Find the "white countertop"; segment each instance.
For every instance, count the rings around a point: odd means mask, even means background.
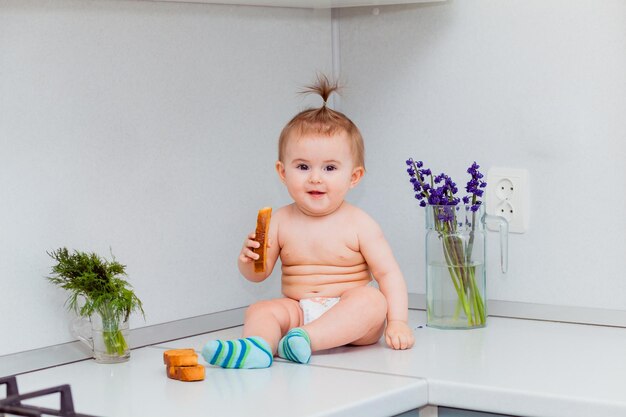
[[[239,327],[134,350],[128,363],[113,365],[100,365],[90,360],[29,373],[17,376],[20,392],[26,392],[54,385],[71,384],[76,412],[113,417],[148,415],[155,416],[185,415],[189,417],[211,415],[223,416],[253,414],[258,417],[271,416],[389,416],[429,404],[524,416],[561,417],[626,416],[626,329],[606,327],[490,317],[486,328],[467,331],[440,330],[424,327],[415,329],[416,343],[412,350],[394,352],[382,343],[365,347],[343,347],[313,354],[310,365],[299,365],[277,359],[269,370],[229,370],[208,366],[205,381],[186,383],[167,379],[161,355],[166,348],[191,347],[198,351],[209,338],[240,337]],[[411,311],[411,322],[414,327],[425,323],[424,312]],[[58,399],[52,396],[36,403],[56,408]]]

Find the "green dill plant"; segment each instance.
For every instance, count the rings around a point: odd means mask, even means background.
[[[47,253],[56,263],[52,268],[51,274],[46,277],[50,282],[66,290],[70,293],[65,303],[68,309],[74,311],[79,316],[89,318],[96,313],[101,316],[104,327],[103,336],[108,354],[122,354],[128,349],[128,345],[119,327],[120,323],[126,322],[133,311],[140,312],[145,317],[141,300],[135,295],[131,285],[126,280],[126,266],[116,261],[112,253],[112,260],[107,260],[94,253],[89,253],[75,250],[71,252],[64,247]]]

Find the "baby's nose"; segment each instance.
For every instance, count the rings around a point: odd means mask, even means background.
[[[320,179],[319,173],[312,171],[310,176],[309,177],[309,182],[314,183],[321,183],[321,177]]]

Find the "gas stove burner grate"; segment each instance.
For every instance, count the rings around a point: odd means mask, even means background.
[[[16,377],[11,375],[10,377],[0,378],[0,386],[6,385],[6,398],[0,400],[0,417],[5,415],[14,416],[40,417],[45,416],[78,417],[96,417],[91,415],[75,413],[70,386],[66,384],[48,388],[23,394],[19,394]],[[25,404],[21,401],[39,397],[60,393],[60,409],[53,409]]]

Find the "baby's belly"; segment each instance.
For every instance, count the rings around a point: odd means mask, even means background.
[[[305,298],[318,297],[339,297],[347,290],[355,287],[367,285],[371,280],[371,276],[367,264],[364,263],[352,266],[311,265],[296,265],[292,266],[286,265],[282,265],[282,292],[287,297],[298,300]]]

